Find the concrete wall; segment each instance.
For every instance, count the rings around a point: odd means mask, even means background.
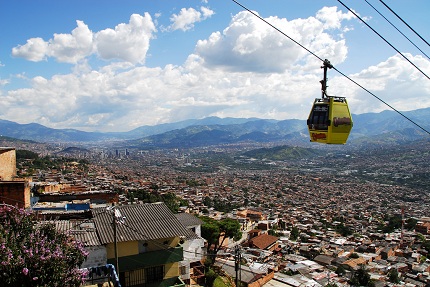
[[[91,246],[89,247],[85,247],[85,248],[89,253],[89,254],[86,260],[82,265],[81,268],[87,268],[99,266],[103,266],[107,264],[107,255],[106,248],[103,246]]]
[[[15,148],[4,148],[0,147],[0,180],[6,181],[10,181],[11,180],[16,176],[16,155]]]

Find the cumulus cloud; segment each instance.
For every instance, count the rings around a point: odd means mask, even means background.
[[[95,34],[95,43],[96,49],[100,57],[104,59],[118,59],[134,63],[139,63],[144,64],[146,56],[150,44],[150,40],[154,37],[153,33],[157,31],[151,17],[147,12],[143,16],[136,14],[132,15],[128,24],[123,23],[116,26],[115,29],[106,29]]]
[[[310,17],[306,19],[297,19],[289,21],[285,18],[269,17],[264,19],[283,33],[281,33],[265,23],[260,19],[246,11],[241,12],[234,16],[228,27],[222,32],[215,32],[207,39],[197,42],[195,53],[204,59],[205,63],[210,67],[223,67],[235,71],[272,72],[282,72],[301,61],[307,62],[308,52],[290,39],[291,38],[322,58],[329,58],[333,64],[339,63],[345,60],[347,53],[346,43],[342,39],[338,40],[333,35],[333,30],[341,28],[341,22],[352,18],[351,14],[344,14],[335,7],[324,8],[318,12],[317,17]]]
[[[182,65],[169,65],[158,67],[135,66],[131,62],[144,60],[144,53],[132,52],[128,62],[113,62],[94,70],[84,61],[77,65],[74,73],[49,77],[33,77],[29,88],[6,91],[1,94],[3,109],[0,109],[0,118],[12,119],[19,122],[38,122],[54,128],[78,128],[84,130],[117,131],[127,131],[143,125],[150,125],[208,116],[273,118],[281,120],[294,118],[305,119],[308,115],[314,98],[320,97],[322,71],[320,62],[308,56],[305,51],[248,13],[239,12],[222,32],[213,33],[209,38],[198,42],[195,50]],[[400,110],[430,106],[430,99],[422,96],[430,93],[430,82],[399,56],[393,56],[384,61],[350,76],[355,80]],[[324,57],[328,54],[334,56],[328,58],[341,62],[346,54],[346,41],[335,37],[343,28],[335,22],[328,24],[320,16],[288,21],[275,17],[267,18],[286,33],[306,43]],[[144,38],[147,44],[154,30],[151,19],[146,16],[131,16],[129,24],[121,24],[113,29],[93,33],[93,51],[105,51],[101,57],[109,58],[114,56],[107,46],[109,38],[115,44],[123,37],[135,33],[135,39],[128,42],[130,47]],[[330,70],[329,94],[347,97],[352,113],[379,111],[382,107],[381,103],[346,79]],[[407,55],[410,59],[425,71],[430,74],[430,62],[420,56]],[[336,10],[328,10],[323,13],[335,12],[339,21],[343,21]],[[125,54],[115,56],[125,58]]]
[[[144,64],[150,41],[154,36],[156,29],[151,17],[147,12],[143,16],[136,14],[131,15],[130,19],[128,24],[122,23],[116,26],[115,29],[107,29],[93,33],[83,21],[77,21],[77,27],[69,34],[54,34],[52,39],[45,41],[41,38],[32,38],[28,40],[26,44],[17,46],[12,49],[12,55],[36,62],[44,60],[50,57],[55,58],[57,61],[62,62],[75,64],[93,54],[97,54],[101,58],[105,60],[117,59],[135,64],[139,63]]]
[[[182,8],[178,14],[173,14],[170,19],[172,23],[167,29],[173,31],[176,30],[180,30],[185,31],[189,30],[193,28],[196,22],[200,22],[210,17],[214,14],[214,11],[206,7],[201,7],[199,12],[193,8]]]
[[[47,58],[48,48],[48,43],[46,42],[41,38],[32,38],[27,40],[26,44],[17,46],[12,49],[12,55],[16,57],[19,57],[27,59],[27,60],[36,62],[44,60]]]
[[[427,78],[411,65],[400,55],[395,55],[380,63],[370,67],[350,76],[355,81],[398,110],[405,111],[428,107],[430,104],[430,98],[425,96],[430,93],[430,83]],[[384,110],[389,109],[389,107],[364,90],[349,81],[345,78],[335,77],[331,82],[333,87],[338,87],[334,91],[337,96],[347,96],[351,105],[354,109],[354,113],[378,112]],[[405,54],[407,57],[424,71],[430,72],[430,61],[421,56],[414,56],[410,54]]]

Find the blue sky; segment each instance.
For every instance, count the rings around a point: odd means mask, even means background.
[[[24,123],[36,122],[53,128],[72,128],[89,131],[127,131],[143,125],[152,125],[208,116],[269,118],[278,120],[307,117],[314,98],[320,97],[321,62],[280,33],[230,0],[186,1],[140,1],[132,0],[114,1],[0,0],[1,41],[0,46],[0,119]],[[273,25],[323,59],[327,58],[338,69],[399,110],[404,111],[430,107],[430,81],[341,5],[339,1],[300,0],[237,1],[257,13]],[[367,0],[414,42],[426,55],[420,52],[393,28],[364,1],[342,0],[426,74],[430,76],[430,48],[414,34],[377,0]],[[378,112],[389,108],[334,71],[330,69],[328,94],[347,97],[352,113]],[[387,4],[425,39],[430,42],[429,19],[430,3],[426,0],[384,0]]]

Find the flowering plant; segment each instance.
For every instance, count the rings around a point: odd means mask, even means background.
[[[6,286],[80,286],[83,282],[85,275],[79,268],[86,258],[88,254],[82,244],[69,235],[58,231],[53,224],[42,224],[37,222],[34,214],[28,211],[10,206],[0,204],[0,282]]]

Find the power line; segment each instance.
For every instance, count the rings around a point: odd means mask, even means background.
[[[333,69],[346,78],[358,86],[377,99],[394,111],[396,112],[409,121],[422,130],[426,133],[430,135],[430,131],[427,130],[423,127],[396,109],[361,85],[333,66]],[[304,49],[312,55],[323,62],[325,61],[320,57],[304,46],[295,40],[275,26],[270,23],[256,13],[240,3],[236,0],[231,0],[241,7],[273,28]],[[338,1],[367,25],[356,13],[352,11],[339,0]],[[419,68],[417,67],[399,52],[407,61],[408,61],[419,70]],[[375,30],[369,26],[369,28],[379,35]],[[420,70],[429,80],[430,78]],[[389,43],[397,52],[398,50]]]
[[[336,0],[342,5],[355,16],[383,40],[398,53],[413,66],[420,72],[428,79],[430,80],[430,77],[426,74],[418,67],[411,61],[405,56],[387,40],[374,29],[368,24],[356,13],[342,2],[341,0]]]
[[[430,59],[430,57],[423,51],[402,32],[391,22],[379,11],[371,4],[366,0],[364,1],[371,7],[382,17],[393,27],[403,36],[414,46],[424,55],[429,59]]]
[[[418,33],[409,25],[397,14],[386,4],[381,0],[379,1],[388,9],[397,17],[412,31],[423,41],[429,46],[430,46],[430,44]]]

